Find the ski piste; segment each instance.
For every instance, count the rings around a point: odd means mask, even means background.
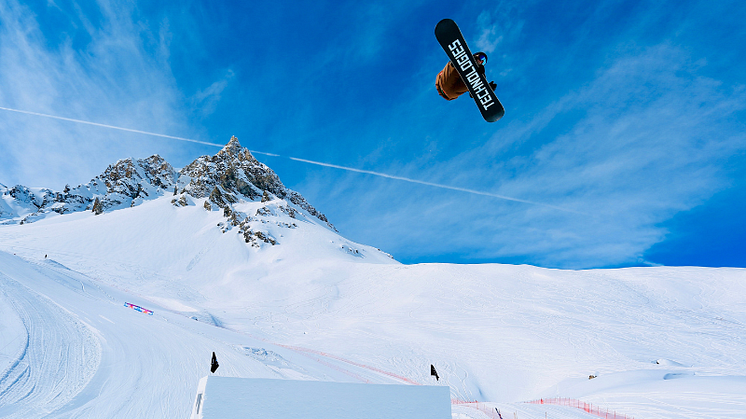
[[[473,56],[465,41],[460,29],[452,19],[443,19],[436,25],[435,36],[465,83],[477,105],[484,119],[489,122],[494,122],[498,120],[504,115],[505,111],[503,106],[490,86],[484,74],[480,74],[477,70],[477,65]]]

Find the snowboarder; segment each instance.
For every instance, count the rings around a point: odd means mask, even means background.
[[[436,78],[436,88],[440,96],[450,101],[455,99],[464,93],[468,92],[468,88],[462,79],[451,61],[450,60]],[[487,61],[487,55],[481,51],[474,54],[473,55],[478,65],[477,71],[481,74],[485,74],[485,65]],[[489,84],[493,91],[496,87],[495,81],[491,81]]]
[[[431,376],[435,376],[436,377],[436,381],[439,381],[439,377],[437,371],[435,369],[434,365],[431,364]]]
[[[453,100],[465,92],[468,91],[478,107],[483,118],[488,122],[494,122],[502,118],[505,113],[505,109],[493,91],[496,86],[494,82],[488,82],[485,76],[485,65],[487,61],[487,55],[482,52],[472,54],[457,24],[452,19],[443,19],[435,26],[435,35],[440,45],[449,58],[450,63],[445,66],[436,79],[436,87],[440,95],[447,100]]]

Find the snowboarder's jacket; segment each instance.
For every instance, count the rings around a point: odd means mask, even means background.
[[[448,101],[453,100],[469,90],[461,78],[458,72],[451,61],[449,61],[441,72],[437,75],[436,82],[436,87],[439,94]],[[478,71],[483,73],[485,70],[483,65],[478,65]]]

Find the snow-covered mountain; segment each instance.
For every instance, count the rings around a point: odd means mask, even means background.
[[[237,302],[248,297],[234,294],[234,289],[215,285],[235,280],[237,288],[252,287],[248,282],[260,272],[271,278],[299,265],[311,270],[316,266],[363,262],[368,263],[399,264],[391,256],[377,249],[350,241],[341,236],[330,222],[297,192],[287,189],[271,169],[258,161],[233,136],[227,145],[214,156],[202,156],[178,171],[160,157],[120,160],[88,183],[61,192],[17,186],[3,191],[6,218],[6,245],[12,245],[16,232],[23,233],[24,242],[17,252],[34,249],[41,254],[50,254],[67,266],[88,274],[100,274],[102,261],[113,268],[101,276],[110,284],[128,283],[131,289],[160,298],[176,300],[185,287],[202,296],[221,295]],[[208,310],[218,308],[224,299],[208,299],[200,316],[213,319]],[[59,251],[72,257],[62,258]],[[139,269],[131,269],[133,261]]]
[[[210,352],[217,351],[224,376],[449,385],[456,419],[495,417],[496,406],[505,418],[590,418],[585,411],[569,407],[524,404],[529,400],[545,397],[572,397],[639,418],[746,418],[746,269],[667,268],[567,271],[505,265],[401,264],[380,250],[347,240],[299,194],[284,187],[275,173],[255,159],[233,138],[217,155],[201,157],[178,172],[160,158],[122,160],[88,183],[62,192],[0,185],[5,225],[0,226],[0,407],[0,417],[187,417],[199,377],[208,374]],[[123,306],[126,301],[156,311],[151,317]],[[481,400],[483,411],[460,402]],[[440,382],[430,377],[430,363],[438,369]]]
[[[3,198],[0,204],[0,223],[6,224],[34,222],[52,215],[91,210],[98,214],[105,212],[139,205],[146,201],[163,196],[173,191],[172,204],[183,206],[193,203],[193,199],[206,198],[203,205],[208,211],[222,209],[232,222],[238,223],[246,219],[238,220],[242,214],[234,214],[232,205],[246,201],[285,199],[298,208],[334,227],[297,192],[287,189],[271,169],[254,158],[248,149],[242,147],[236,137],[232,137],[227,145],[214,156],[202,156],[178,172],[167,162],[157,154],[145,159],[130,158],[118,161],[88,183],[72,188],[68,185],[61,193],[44,188],[30,189],[21,185],[10,188],[0,184],[0,192]],[[298,213],[288,205],[285,210],[291,215]]]
[[[146,202],[168,196],[171,204],[177,207],[198,206],[209,212],[214,211],[221,213],[224,219],[216,226],[224,232],[231,230],[242,236],[247,244],[258,247],[264,244],[278,245],[284,229],[296,229],[302,220],[322,225],[335,232],[336,228],[300,194],[285,187],[277,176],[270,168],[256,160],[246,148],[242,147],[236,137],[232,137],[227,145],[214,156],[202,156],[178,171],[157,154],[143,160],[131,158],[118,161],[88,183],[72,188],[68,185],[61,193],[44,188],[31,189],[21,185],[10,188],[0,184],[0,225],[27,224],[51,217],[90,210],[96,215],[141,205]],[[351,245],[340,238],[340,248],[362,258],[369,249]]]

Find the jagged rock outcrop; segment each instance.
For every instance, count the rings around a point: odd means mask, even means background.
[[[177,173],[174,168],[161,157],[156,154],[146,159],[124,159],[108,167],[103,173],[92,180],[92,184],[97,187],[102,184],[106,189],[101,201],[104,210],[132,207],[140,204],[145,200],[165,195],[176,184]]]
[[[92,212],[97,215],[99,215],[103,213],[103,207],[100,200],[98,198],[95,198],[92,208]]]
[[[147,197],[155,191],[160,194],[174,186],[177,174],[173,167],[157,154],[143,160],[131,159],[120,160],[115,164],[108,167],[103,174],[95,178],[100,180],[107,188],[107,193],[117,193],[134,199],[140,197]]]
[[[284,198],[287,192],[279,178],[270,168],[256,160],[247,148],[242,148],[237,138],[233,136],[228,144],[214,156],[201,156],[180,171],[180,188],[196,198],[201,198],[209,196],[215,193],[215,189],[219,188],[221,194],[237,194],[251,200],[263,196],[263,192],[269,192],[280,198]]]
[[[4,210],[0,215],[0,222],[25,224],[45,217],[51,213],[65,214],[78,211],[91,210],[98,214],[111,210],[137,206],[145,200],[164,195],[168,189],[175,186],[177,173],[170,164],[157,154],[146,159],[125,159],[107,167],[104,173],[92,179],[89,183],[72,188],[68,184],[61,193],[44,188],[33,190],[20,185],[3,191]],[[92,208],[97,201],[96,208]]]
[[[229,208],[234,204],[244,200],[267,202],[274,198],[281,199],[286,199],[311,215],[326,223],[331,228],[336,230],[323,214],[319,212],[298,193],[286,188],[282,183],[276,173],[267,166],[255,159],[248,149],[242,147],[234,135],[225,147],[214,156],[204,156],[200,157],[179,171],[178,189],[195,198],[207,198],[203,208],[210,210]]]

